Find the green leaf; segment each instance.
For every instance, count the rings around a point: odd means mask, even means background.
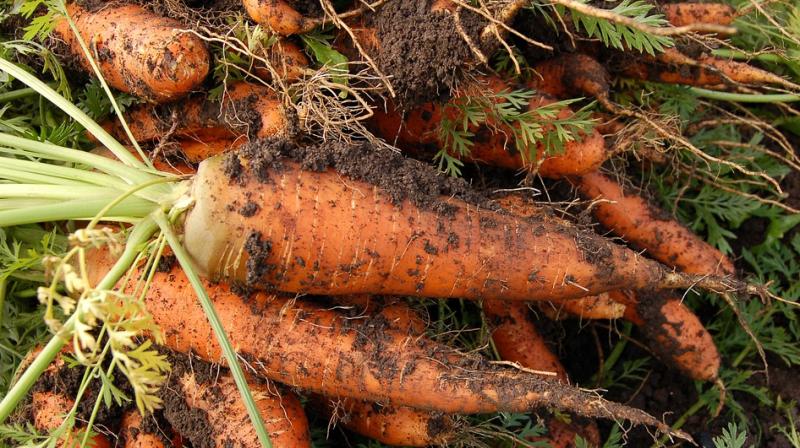
[[[310,51],[316,61],[324,66],[329,67],[332,72],[342,74],[333,77],[334,82],[347,86],[348,58],[333,48],[328,41],[329,36],[318,34],[304,34],[300,36],[303,42]]]

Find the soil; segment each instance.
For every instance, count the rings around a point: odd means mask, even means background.
[[[474,59],[473,54],[457,29],[453,14],[445,11],[430,12],[433,0],[395,1],[386,3],[373,15],[367,18],[367,25],[376,28],[380,51],[376,58],[377,65],[390,78],[398,96],[397,100],[403,107],[411,107],[428,101],[446,98],[461,78],[466,61]],[[463,9],[460,13],[461,27],[473,42],[480,42],[479,35],[487,22],[479,16]]]

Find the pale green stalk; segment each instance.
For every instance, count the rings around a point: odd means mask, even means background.
[[[110,186],[122,190],[126,189],[129,185],[123,181],[113,176],[83,169],[74,168],[31,161],[5,157],[1,159],[5,168],[22,171],[70,180],[74,182],[89,183],[102,186]]]
[[[26,85],[34,89],[60,109],[79,123],[96,138],[103,145],[111,151],[120,160],[128,166],[142,168],[147,166],[133,155],[121,144],[98,124],[76,106],[67,100],[43,82],[8,60],[0,58],[0,70],[4,71]]]
[[[30,88],[23,88],[16,90],[0,93],[0,104],[14,101],[30,96],[38,94],[34,89]]]
[[[237,386],[256,432],[263,447],[271,448],[272,444],[250,390],[237,356],[220,321],[213,304],[205,289],[199,276],[193,266],[190,255],[186,252],[163,212],[159,210],[154,213],[154,218],[168,242],[175,256],[183,269],[197,296],[221,347],[229,368]]]
[[[76,185],[76,182],[71,180],[57,177],[53,177],[34,173],[9,169],[3,166],[0,166],[0,179],[19,183],[38,184],[65,185]],[[4,157],[2,160],[6,160]]]
[[[76,317],[74,313],[65,323],[61,331],[53,336],[0,402],[0,424],[6,421],[18,404],[28,393],[30,389],[59,352],[66,342],[65,336],[69,334],[74,328]],[[97,285],[97,289],[111,289],[128,270],[140,251],[142,245],[146,243],[158,227],[154,220],[146,217],[134,227],[128,237],[125,249],[111,269]]]
[[[691,86],[690,90],[693,94],[699,97],[717,100],[745,103],[780,103],[800,101],[800,95],[796,94],[751,94],[731,92],[715,91]]]
[[[9,147],[0,151],[18,154],[35,153],[36,157],[88,165],[98,170],[108,174],[114,175],[132,183],[141,183],[151,179],[156,176],[149,174],[141,169],[132,168],[110,158],[84,151],[77,150],[56,145],[50,143],[37,141],[0,132],[0,146]]]
[[[32,198],[68,200],[73,199],[83,199],[101,196],[106,197],[120,194],[119,190],[104,187],[88,185],[72,185],[67,188],[63,186],[57,185],[25,184],[0,184],[0,198]]]
[[[0,211],[0,227],[75,219],[88,219],[96,216],[114,197],[107,198],[65,201],[50,204],[34,206],[13,210]],[[130,198],[108,210],[109,215],[131,218],[136,217],[141,218],[150,214],[157,205],[150,201],[134,197]],[[112,220],[110,216],[103,216],[104,220]]]
[[[64,202],[50,199],[41,199],[19,198],[5,198],[0,200],[0,211],[5,211],[36,206],[44,206]]]

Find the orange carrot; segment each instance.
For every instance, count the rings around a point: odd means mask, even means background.
[[[303,148],[274,147],[272,152],[266,147],[248,149],[259,154],[252,157],[243,153],[209,159],[201,163],[190,193],[195,203],[183,221],[184,240],[199,270],[211,279],[241,282],[254,287],[317,294],[380,294],[520,300],[542,300],[576,298],[624,287],[636,288],[721,287],[721,278],[679,274],[590,232],[548,220],[531,221],[475,207],[454,198],[424,194],[416,199],[430,204],[424,209],[403,198],[405,191],[391,190],[394,198],[375,185],[352,177],[372,157],[380,157],[381,163],[411,163],[415,170],[430,169],[421,163],[401,159],[389,161],[366,147],[325,148],[327,161],[350,171],[351,177],[346,181],[313,155],[307,162],[322,172],[305,171],[287,156],[302,158]],[[232,209],[248,212],[231,214]]]
[[[626,304],[625,319],[637,325],[650,341],[649,345],[658,357],[679,370],[692,379],[702,381],[713,381],[717,379],[721,360],[718,350],[710,334],[696,315],[682,303],[681,298],[672,295],[653,293],[642,298],[630,291],[613,291],[609,293],[616,301]]]
[[[317,401],[324,402],[329,414],[336,416],[344,427],[356,433],[370,438],[387,445],[420,447],[434,445],[445,445],[454,440],[458,433],[455,420],[450,416],[437,412],[431,412],[402,407],[383,406],[373,402],[343,398],[336,400],[329,400],[319,397]],[[357,296],[337,297],[336,304],[355,306],[359,308],[358,316],[376,315],[384,318],[385,322],[375,319],[378,325],[412,336],[422,336],[426,326],[421,316],[404,302],[398,299],[382,300],[367,295]]]
[[[171,441],[166,439],[162,434],[151,432],[146,429],[142,417],[137,410],[132,409],[124,412],[120,427],[119,436],[123,448],[166,448]]]
[[[67,10],[98,65],[103,76],[110,86],[125,92],[156,102],[170,101],[185,95],[196,89],[205,78],[209,70],[210,56],[203,41],[198,37],[182,30],[186,28],[173,19],[158,16],[139,6],[131,5],[106,5],[94,11],[88,10],[74,2],[67,5]],[[64,41],[71,54],[80,60],[85,70],[93,72],[66,18],[62,18],[55,23],[54,34]]]
[[[526,304],[497,301],[483,301],[483,309],[492,329],[491,338],[500,356],[504,360],[515,362],[528,369],[553,373],[560,382],[567,384],[569,380],[566,371],[558,359],[547,346],[544,340],[529,317],[529,310]],[[576,435],[580,434],[594,445],[599,444],[599,431],[594,421],[586,421],[570,425],[562,424],[554,418],[548,418],[547,423],[549,430],[548,436],[536,440],[546,440],[556,447],[572,446]]]
[[[177,392],[181,397],[165,400],[164,415],[173,427],[177,431],[194,446],[202,446],[210,441],[214,442],[215,446],[235,446],[245,448],[256,448],[261,446],[253,426],[248,424],[248,414],[234,381],[228,372],[223,371],[218,375],[198,375],[193,368],[179,365],[170,380],[169,388],[173,393]],[[290,392],[283,391],[279,392],[275,385],[250,381],[249,386],[254,396],[259,413],[273,445],[277,447],[300,448],[311,446],[309,429],[304,411],[298,399]],[[199,410],[204,414],[205,418],[203,431],[193,426],[196,422],[186,419],[185,415],[195,413]]]
[[[389,329],[378,330],[371,320],[358,321],[310,303],[257,293],[245,298],[237,296],[225,284],[205,282],[204,286],[232,343],[257,371],[270,379],[333,397],[347,397],[449,413],[484,413],[502,411],[519,412],[542,406],[550,406],[583,415],[622,418],[668,430],[666,426],[647,414],[525,372],[487,364],[482,358],[457,352],[426,338],[417,338],[413,344],[406,343],[408,336],[404,333]],[[145,306],[164,333],[166,345],[179,352],[192,352],[207,360],[222,360],[221,350],[201,306],[193,297],[188,280],[179,268],[173,267],[170,272],[157,272],[144,299]],[[114,260],[107,252],[88,253],[87,262],[94,277],[101,277]],[[173,427],[186,438],[186,432],[171,421]]]
[[[585,198],[593,200],[605,199],[592,207],[594,215],[600,223],[635,246],[647,250],[648,255],[668,265],[673,266],[685,272],[696,274],[715,274],[732,275],[735,271],[733,264],[727,257],[704,241],[687,228],[637,194],[623,189],[618,183],[598,172],[575,178],[574,183]]]
[[[280,102],[272,91],[265,87],[242,82],[230,84],[221,101],[212,101],[203,96],[193,96],[175,103],[154,108],[147,105],[138,106],[126,113],[126,120],[135,139],[140,142],[149,141],[164,137],[174,128],[174,136],[206,142],[216,140],[234,140],[240,143],[246,142],[246,137],[262,138],[279,135],[286,135],[289,131],[288,119]],[[104,124],[104,128],[120,141],[127,141],[127,136],[119,122],[115,120]]]
[[[275,33],[286,36],[287,35],[298,34],[308,31],[309,20],[294,8],[285,0],[243,0],[244,7],[252,19],[258,23],[269,26]]]
[[[607,154],[602,137],[596,132],[580,137],[579,140],[565,143],[563,154],[543,157],[544,147],[541,142],[537,143],[536,157],[533,161],[528,157],[524,158],[513,149],[514,141],[509,141],[508,130],[500,133],[484,127],[472,130],[476,135],[472,140],[471,154],[467,159],[514,169],[528,168],[538,165],[537,172],[546,177],[559,177],[588,172],[597,168],[606,158]],[[492,92],[498,92],[510,89],[508,84],[498,78],[484,77],[480,82],[462,89],[448,104],[428,103],[404,113],[390,105],[387,111],[376,110],[374,122],[377,133],[391,143],[395,143],[405,150],[415,150],[421,144],[442,144],[436,132],[443,118],[458,119],[458,104],[470,96],[485,94],[487,89]],[[553,103],[555,100],[548,96],[536,95],[530,101],[529,107],[534,108]],[[567,108],[563,108],[559,113],[557,118],[562,119],[568,117],[572,112]]]
[[[623,317],[626,309],[625,305],[613,300],[608,293],[603,293],[595,296],[560,301],[542,302],[538,304],[539,309],[550,319],[557,320],[572,316],[582,319],[615,319]]]
[[[287,39],[280,39],[269,47],[267,57],[270,64],[279,78],[289,82],[297,81],[298,79],[302,78],[309,66],[310,62],[308,58],[300,46]],[[269,80],[273,78],[273,73],[259,61],[255,67],[255,74],[263,80]]]
[[[531,81],[531,86],[540,91],[559,98],[569,98],[580,95],[602,98],[608,98],[610,88],[608,71],[593,57],[580,53],[563,53],[556,57],[548,59],[535,65],[534,70],[536,74]]]
[[[731,25],[735,17],[735,12],[734,8],[727,4],[721,3],[673,3],[660,6],[667,20],[675,27],[697,24]]]

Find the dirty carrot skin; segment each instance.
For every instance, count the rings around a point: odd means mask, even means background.
[[[729,5],[722,3],[674,3],[670,4],[660,5],[666,19],[675,27],[696,24],[705,24],[730,25],[733,21],[735,17],[735,9]]]
[[[137,410],[131,409],[124,413],[120,426],[119,435],[121,443],[120,447],[127,448],[164,448],[168,446],[161,434],[149,432],[144,427],[143,419]]]
[[[281,39],[269,47],[267,57],[270,64],[277,74],[279,78],[288,82],[293,82],[303,77],[310,64],[310,61],[300,46],[286,39]],[[254,69],[256,75],[264,80],[269,80],[273,78],[273,73],[269,70],[258,60]]]
[[[320,397],[320,401],[325,401],[330,414],[336,413],[341,425],[349,430],[387,445],[420,447],[435,445],[446,445],[455,440],[459,432],[456,421],[450,416],[439,412],[424,411],[405,407],[383,406],[373,402],[343,398],[334,402]],[[377,315],[383,317],[388,328],[408,335],[410,343],[425,332],[426,324],[419,314],[401,300],[381,300],[364,295],[356,297],[352,296],[336,298],[336,303],[357,306],[360,310],[359,315]]]
[[[239,153],[224,159],[217,157],[201,162],[190,193],[196,204],[185,215],[183,225],[184,241],[198,268],[207,278],[245,283],[255,288],[274,288],[281,291],[331,295],[376,294],[521,300],[542,300],[576,298],[624,287],[637,288],[723,287],[715,277],[697,277],[676,272],[589,232],[545,220],[534,222],[480,208],[450,197],[437,197],[440,213],[419,208],[407,200],[395,202],[372,183],[349,179],[344,183],[340,174],[330,169],[317,172],[304,171],[290,159],[270,158],[280,162],[277,169]],[[238,209],[248,213],[230,213]],[[347,148],[349,155],[357,148]]]
[[[224,371],[218,376],[203,378],[191,371],[185,371],[170,382],[181,395],[182,404],[176,406],[176,401],[166,401],[164,415],[173,427],[177,431],[194,446],[202,446],[210,440],[217,446],[233,446],[245,448],[256,448],[261,446],[253,426],[241,423],[248,421],[248,415],[232,377]],[[297,397],[291,392],[277,392],[275,386],[251,381],[249,386],[254,395],[258,410],[274,447],[305,448],[311,446],[308,424],[304,411]],[[191,427],[193,422],[185,420],[187,410],[201,410],[205,414],[207,429],[201,433]]]
[[[69,3],[67,10],[109,85],[119,90],[156,102],[164,102],[174,100],[196,89],[205,78],[209,70],[210,56],[204,43],[199,37],[184,31],[185,27],[175,20],[156,15],[139,6],[131,5],[112,5],[103,7],[94,11],[86,9],[75,3]],[[91,73],[92,69],[66,19],[62,18],[55,23],[54,34],[63,40],[71,53],[80,60],[85,70]]]
[[[155,140],[164,136],[174,127],[174,136],[198,141],[231,140],[238,142],[246,142],[248,136],[259,138],[287,134],[289,129],[288,120],[284,108],[273,92],[265,87],[243,82],[230,84],[221,102],[208,100],[206,96],[192,96],[175,103],[163,105],[155,108],[148,105],[137,106],[126,113],[126,120],[135,139],[140,142]],[[127,135],[117,119],[104,124],[104,128],[120,141],[127,141]]]
[[[649,345],[660,358],[694,380],[703,381],[715,381],[718,377],[721,360],[718,350],[711,336],[697,316],[683,304],[680,297],[670,294],[652,293],[646,295],[629,291],[613,291],[608,293],[616,300],[627,305],[625,313],[625,319],[637,325],[650,341]]]
[[[225,284],[205,282],[204,286],[232,343],[258,374],[279,382],[332,397],[346,397],[447,413],[491,413],[500,411],[521,412],[542,406],[549,406],[588,416],[622,418],[668,430],[661,422],[644,413],[529,373],[488,364],[479,356],[462,354],[426,338],[416,339],[414,344],[406,343],[409,335],[390,329],[376,330],[372,321],[353,320],[344,315],[311,303],[259,293],[243,298],[232,292]],[[180,268],[174,267],[168,272],[157,272],[144,299],[145,306],[165,335],[165,345],[179,352],[191,352],[203,359],[215,362],[224,358],[201,306],[193,297],[192,288]],[[87,256],[92,272],[104,272],[111,263],[111,257],[98,251]],[[171,422],[177,431],[187,438],[186,432]]]
[[[557,380],[565,384],[569,383],[567,372],[556,356],[548,347],[545,341],[530,319],[528,305],[524,303],[514,303],[503,301],[483,301],[483,310],[491,328],[491,338],[498,353],[503,360],[515,362],[528,369],[553,373]],[[580,434],[594,445],[599,445],[599,431],[594,421],[576,422],[572,425],[562,424],[555,418],[547,418],[548,436],[541,439],[549,441],[552,447],[572,447],[576,435]]]
[[[305,32],[309,24],[309,20],[291,6],[290,2],[283,0],[243,0],[244,7],[251,18],[258,23],[269,26],[277,34],[285,36]]]
[[[582,298],[558,301],[542,302],[538,304],[538,308],[549,318],[554,320],[558,320],[573,316],[582,319],[613,319],[622,318],[625,314],[626,306],[612,299],[607,292],[601,294]]]
[[[599,202],[592,208],[595,218],[607,228],[634,245],[647,250],[648,255],[663,263],[689,273],[702,274],[733,275],[735,271],[733,263],[719,251],[704,241],[683,225],[651,204],[642,197],[630,191],[626,192],[619,183],[597,171],[572,180],[582,195],[589,200],[603,199],[608,201]]]
[[[605,67],[594,58],[588,55],[580,53],[563,53],[558,56],[548,59],[537,64],[533,67],[536,74],[532,77],[531,86],[538,90],[558,98],[569,98],[579,95],[600,98],[608,98],[610,87],[609,75]]]
[[[592,171],[604,161],[608,155],[601,135],[594,130],[588,135],[581,135],[578,140],[565,143],[563,154],[542,158],[543,145],[537,144],[537,160],[524,159],[514,149],[506,149],[515,145],[505,133],[492,131],[487,128],[473,129],[476,134],[470,154],[466,159],[513,169],[536,167],[539,174],[546,177],[557,178]],[[437,135],[437,129],[445,114],[452,114],[454,108],[438,103],[427,103],[421,106],[405,112],[396,109],[391,104],[386,111],[376,110],[374,122],[378,134],[389,142],[397,145],[406,150],[415,150],[420,144],[441,144]],[[498,77],[482,77],[481,82],[463,89],[450,101],[456,103],[466,97],[487,91],[499,92],[505,89],[510,90],[510,86]],[[529,108],[535,108],[555,102],[552,97],[537,95],[530,100]],[[567,117],[573,112],[568,108],[564,108],[559,113],[557,118],[562,119]]]

